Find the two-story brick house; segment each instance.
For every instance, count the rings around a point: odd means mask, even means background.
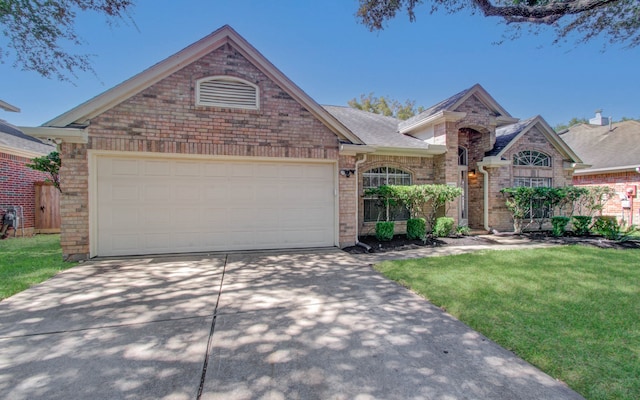
[[[522,122],[514,118],[478,84],[404,121],[343,107],[320,106],[231,28],[225,26],[167,59],[39,127],[29,130],[30,135],[62,139],[62,245],[66,256],[72,259],[100,256],[245,249],[293,248],[352,245],[370,229],[375,213],[372,202],[362,196],[365,188],[373,185],[439,183],[464,187],[466,195],[448,211],[459,223],[482,229],[510,230],[511,224],[499,189],[516,184],[562,186],[570,183],[573,170],[581,161],[540,116]]]

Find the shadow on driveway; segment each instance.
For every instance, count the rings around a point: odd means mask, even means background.
[[[373,399],[582,399],[578,394],[498,346],[408,290],[382,277],[363,262],[337,249],[287,253],[257,253],[91,262],[66,271],[38,286],[0,303],[0,397],[15,399],[121,398],[222,399]]]

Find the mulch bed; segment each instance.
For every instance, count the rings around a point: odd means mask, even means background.
[[[402,251],[430,247],[454,246],[477,245],[500,245],[497,241],[491,240],[490,237],[468,236],[438,238],[428,237],[425,241],[419,240],[411,240],[407,239],[406,235],[395,235],[391,241],[380,241],[374,236],[359,237],[359,241],[371,247],[370,253],[381,253],[393,251]],[[554,237],[548,232],[533,232],[520,235],[506,234],[502,233],[498,235],[505,235],[526,237],[534,242],[544,242],[556,244],[577,244],[597,247],[602,248],[625,249],[636,249],[640,248],[640,241],[636,240],[616,241],[608,240],[600,236],[590,236],[578,237],[569,235],[561,237]],[[359,254],[368,253],[365,248],[358,246],[353,246],[342,249],[351,254]]]

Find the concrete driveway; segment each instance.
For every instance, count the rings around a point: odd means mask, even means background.
[[[365,261],[337,250],[320,250],[307,252],[213,255],[193,255],[174,257],[99,261],[83,264],[0,303],[0,399],[195,399],[522,399],[582,399],[578,394],[506,351],[411,292],[379,276]]]

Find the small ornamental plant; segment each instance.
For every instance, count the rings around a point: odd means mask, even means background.
[[[450,235],[453,230],[454,224],[454,219],[449,217],[439,217],[436,221],[433,231],[433,235],[436,237],[446,237]]]
[[[423,218],[412,218],[407,221],[407,238],[410,240],[418,239],[423,240],[426,238],[426,220]]]
[[[555,216],[551,218],[551,220],[553,228],[552,232],[553,236],[558,237],[564,236],[566,230],[566,226],[567,226],[571,219],[569,217],[561,216]]]
[[[381,221],[376,223],[376,228],[375,230],[376,238],[381,241],[389,241],[393,238],[394,234],[394,221]]]

